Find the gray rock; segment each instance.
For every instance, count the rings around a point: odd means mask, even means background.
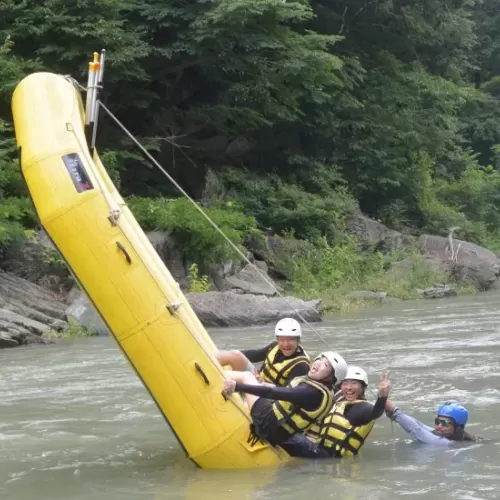
[[[430,299],[434,299],[448,297],[456,296],[457,292],[455,291],[454,287],[447,285],[440,285],[423,290],[424,297]]]
[[[66,293],[73,285],[74,281],[66,265],[44,230],[37,232],[35,238],[26,239],[15,243],[6,250],[2,260],[2,269],[18,277],[28,279],[32,282],[59,293]]]
[[[72,300],[66,309],[66,316],[69,321],[73,321],[86,328],[90,331],[95,332],[99,335],[109,335],[109,330],[104,322],[84,293],[79,289],[71,291]]]
[[[237,273],[241,268],[241,264],[233,260],[229,260],[220,264],[210,264],[208,271],[208,275],[216,289],[221,291],[225,291],[231,289],[231,285],[226,282],[226,278],[233,273]]]
[[[252,265],[247,265],[240,271],[236,275],[227,277],[225,281],[232,288],[239,289],[246,293],[250,294],[272,296],[276,295],[276,289],[271,278],[269,276],[264,270],[256,268]]]
[[[75,285],[70,291],[67,296],[65,302],[67,305],[71,304],[80,298],[82,294],[82,292],[79,286]],[[65,317],[66,319],[66,314],[67,306],[65,309]]]
[[[31,333],[27,331],[15,331],[14,329],[10,329],[10,331],[0,331],[0,348],[5,348],[31,344],[51,344],[55,341],[48,339],[46,339],[36,334]]]
[[[62,331],[68,327],[69,326],[67,322],[66,321],[58,320],[53,320],[49,325],[50,329],[54,330],[58,332]]]
[[[360,291],[353,291],[349,296],[357,300],[374,301],[378,301],[383,302],[387,297],[387,292]]]
[[[451,255],[448,238],[440,236],[426,235],[422,235],[419,239],[417,243],[419,250],[425,255],[436,262],[442,269],[452,273],[458,278],[464,280],[468,279],[473,281],[478,290],[490,290],[494,285],[496,280],[500,273],[500,262],[497,256],[491,251],[472,243],[454,239],[453,244],[456,253],[455,258]]]
[[[48,325],[29,318],[25,317],[13,312],[4,309],[0,309],[0,322],[5,325],[5,324],[9,324],[22,327],[21,328],[25,331],[38,335],[42,335],[43,332],[48,329]]]
[[[239,294],[231,292],[207,292],[205,293],[189,293],[185,296],[205,327],[244,326],[266,324],[274,322],[285,317],[293,317],[300,321],[297,311],[309,322],[316,322],[323,321],[318,309],[322,301],[318,300],[305,301],[291,297],[281,298],[274,297],[272,298],[261,295]]]
[[[46,344],[51,342],[41,337],[42,333],[49,328],[47,325],[5,309],[0,309],[0,347],[14,347],[19,345],[36,344]]]
[[[59,296],[47,290],[42,287],[10,273],[0,272],[0,297],[5,300],[11,302],[15,302],[29,306],[47,314],[47,315],[61,318],[64,317],[64,307],[59,300]]]
[[[185,280],[188,274],[188,267],[184,259],[181,251],[177,243],[170,233],[165,231],[151,231],[145,233],[147,237],[158,254],[169,270],[172,275],[177,281],[181,281]]]
[[[274,235],[265,237],[252,237],[245,242],[245,246],[253,253],[256,258],[267,263],[268,267],[268,272],[273,279],[289,279],[291,275],[291,265],[294,260],[299,258],[307,258],[310,251],[314,249],[314,245],[307,241],[281,237]]]
[[[54,245],[49,237],[46,232],[42,229],[37,232],[35,239],[35,241],[37,241],[39,245],[45,248],[52,250],[56,250],[55,246]]]
[[[18,346],[19,342],[13,338],[12,337],[10,333],[6,332],[1,332],[0,330],[0,348],[5,348]]]
[[[382,301],[385,303],[396,303],[403,302],[403,300],[399,298],[390,296],[388,296]]]
[[[268,272],[269,267],[265,261],[256,260],[253,262],[256,267],[257,267],[265,273],[267,274]]]
[[[376,248],[388,252],[398,249],[414,246],[415,242],[415,238],[409,235],[405,235],[397,231],[391,230],[383,224],[364,215],[359,211],[355,211],[348,217],[346,222],[348,231],[354,236],[359,246],[364,249]]]
[[[10,301],[5,301],[5,299],[0,298],[0,304],[3,308],[5,310],[11,311],[19,314],[24,317],[32,319],[45,324],[50,324],[54,321],[54,317],[34,308],[20,302],[12,298]]]
[[[500,290],[500,278],[497,277],[497,278],[493,284],[490,289],[493,290]]]
[[[65,307],[61,302],[61,296],[10,273],[0,272],[0,330],[1,334],[0,347],[11,347],[35,343],[40,344],[46,344],[52,342],[41,337],[42,333],[55,325],[66,324],[63,320]]]

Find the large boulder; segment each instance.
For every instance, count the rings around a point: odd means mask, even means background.
[[[261,295],[242,294],[229,291],[223,292],[189,293],[185,296],[205,327],[244,326],[265,324],[276,322],[285,317],[292,317],[300,320],[299,314],[309,322],[318,322],[323,320],[318,309],[322,301],[318,300],[305,301],[291,297],[279,298],[275,297],[271,298]]]
[[[370,301],[383,302],[388,296],[387,292],[359,291],[355,291],[349,294],[350,298],[360,301]]]
[[[147,237],[158,254],[167,267],[174,278],[182,284],[187,280],[188,270],[181,251],[174,237],[167,231],[150,231],[145,233]]]
[[[218,264],[210,264],[208,271],[210,282],[217,290],[223,291],[233,288],[230,284],[226,282],[226,278],[238,272],[242,268],[241,264],[233,260],[229,260]]]
[[[500,261],[496,255],[489,250],[472,243],[456,239],[452,239],[452,248],[450,248],[450,239],[445,237],[432,235],[422,235],[418,240],[417,245],[421,253],[425,255],[428,259],[431,259],[444,270],[453,273],[457,278],[465,280],[472,280],[478,290],[488,290],[494,287],[497,278],[500,274]]]
[[[14,275],[28,280],[58,293],[63,294],[67,293],[73,285],[74,281],[65,263],[47,235],[44,230],[36,231],[35,237],[18,241],[6,249],[3,256],[1,265],[2,269]]]
[[[428,288],[422,291],[425,298],[432,299],[451,297],[457,296],[457,292],[453,286],[442,284],[437,284],[433,287]]]
[[[251,294],[273,296],[277,293],[276,286],[267,273],[267,265],[262,261],[256,261],[261,264],[248,265],[236,274],[225,279],[225,283],[231,288],[240,290],[247,294]]]
[[[370,249],[375,248],[382,251],[390,252],[399,249],[410,247],[415,244],[415,238],[390,229],[383,224],[368,217],[357,210],[347,217],[347,229],[354,237],[360,248],[365,249]]]
[[[0,308],[16,313],[22,316],[49,325],[57,321],[65,320],[65,307],[61,300],[60,296],[42,287],[32,283],[24,279],[5,272],[0,272]]]
[[[184,257],[177,241],[168,231],[148,231],[146,235],[160,257],[173,277],[179,284],[183,290],[187,290],[189,286],[189,280],[188,278],[191,262]],[[209,284],[214,288],[221,290],[231,289],[233,286],[226,282],[226,278],[237,273],[243,266],[237,261],[229,260],[221,263],[207,265],[205,269],[199,271],[200,275],[207,274],[209,278]],[[251,254],[246,257],[253,258]]]
[[[314,248],[313,244],[307,241],[290,238],[285,238],[275,235],[263,237],[254,237],[248,238],[244,245],[252,252],[256,259],[267,262],[269,270],[269,275],[276,279],[289,279],[291,275],[291,266],[294,260],[306,258],[310,251]]]
[[[67,299],[68,305],[65,312],[68,319],[99,335],[109,335],[109,330],[104,322],[84,293],[79,288],[75,286],[71,291]]]
[[[60,296],[44,288],[12,274],[0,271],[0,347],[10,347],[34,343],[49,343],[41,336],[44,331],[50,329],[61,330],[67,326],[65,319],[65,307],[60,300]]]

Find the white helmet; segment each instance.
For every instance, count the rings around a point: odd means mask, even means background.
[[[355,366],[349,365],[347,369],[347,373],[345,377],[345,380],[353,380],[363,382],[367,387],[368,385],[368,379],[366,371],[361,368],[357,366]]]
[[[315,359],[320,359],[318,358],[324,357],[328,360],[334,369],[336,381],[339,382],[343,381],[346,377],[347,369],[348,366],[345,360],[339,353],[331,351],[327,351],[319,354]]]
[[[279,321],[276,325],[275,330],[275,335],[278,336],[301,337],[301,327],[298,321],[292,318],[284,318]]]

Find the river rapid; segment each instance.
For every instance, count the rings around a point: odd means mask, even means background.
[[[346,316],[330,318],[314,327],[332,348],[341,352],[350,363],[360,365],[368,371],[372,390],[376,394],[379,372],[390,368],[393,387],[391,396],[402,409],[431,426],[438,405],[447,400],[461,401],[470,411],[469,431],[490,439],[481,443],[464,444],[445,450],[413,443],[402,429],[384,416],[380,418],[360,455],[354,459],[318,461],[296,460],[278,470],[220,471],[199,470],[187,460],[155,405],[122,355],[112,338],[102,337],[60,342],[54,345],[0,350],[0,499],[5,500],[57,500],[272,499],[333,498],[346,500],[408,498],[423,498],[476,500],[498,498],[500,483],[500,293],[492,292],[465,297],[432,301],[400,302]],[[265,345],[272,340],[273,327],[209,331],[220,348],[241,348]],[[304,330],[304,345],[311,355],[326,347],[313,330]]]

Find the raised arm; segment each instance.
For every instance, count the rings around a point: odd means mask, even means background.
[[[432,428],[424,424],[403,412],[400,408],[394,406],[392,402],[389,400],[386,409],[387,416],[398,423],[402,428],[412,436],[412,438],[422,443],[440,446],[450,446],[450,441],[445,438],[435,435]]]

